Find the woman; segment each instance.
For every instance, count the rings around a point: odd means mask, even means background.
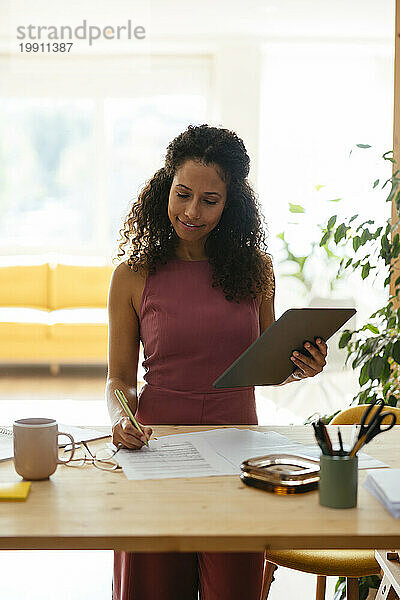
[[[152,433],[151,424],[250,424],[257,425],[254,387],[214,390],[212,383],[274,320],[274,279],[271,261],[267,253],[258,205],[248,181],[249,158],[242,141],[233,131],[203,125],[191,126],[169,144],[164,165],[144,187],[125,222],[119,256],[129,255],[114,271],[109,294],[109,362],[106,392],[113,433],[113,443],[139,450]],[[200,587],[202,600],[258,600],[262,581],[263,553],[184,553],[157,554],[116,552],[114,562],[113,600],[195,600]],[[325,366],[326,344],[321,339],[317,344],[307,346],[312,358],[301,355],[291,357],[297,369],[284,383],[316,375]],[[124,415],[114,396],[115,388],[122,389],[145,434],[141,436]],[[140,338],[144,347],[145,384],[137,398],[137,369]]]

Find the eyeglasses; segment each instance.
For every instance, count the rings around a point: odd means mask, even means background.
[[[101,470],[112,471],[121,471],[122,469],[114,458],[118,451],[122,448],[122,444],[119,444],[115,450],[107,447],[104,447],[98,450],[95,454],[91,451],[86,442],[82,441],[80,446],[76,445],[76,449],[73,458],[65,464],[69,467],[80,467],[86,464],[91,464],[95,467]],[[70,446],[65,448],[64,449],[64,456],[70,452]]]

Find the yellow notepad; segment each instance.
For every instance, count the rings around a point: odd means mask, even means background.
[[[0,482],[0,501],[22,501],[26,500],[30,490],[31,482],[29,481],[27,482]]]

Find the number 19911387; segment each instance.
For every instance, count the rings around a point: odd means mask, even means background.
[[[20,52],[65,52],[69,53],[73,45],[72,41],[71,43],[63,43],[53,42],[49,43],[25,42],[19,44]]]

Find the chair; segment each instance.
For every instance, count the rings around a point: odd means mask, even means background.
[[[316,600],[325,600],[326,576],[339,576],[346,577],[347,600],[358,600],[358,578],[367,575],[379,574],[381,568],[375,559],[375,550],[266,550],[265,555],[264,576],[261,600],[267,599],[274,572],[278,565],[317,575]],[[359,423],[365,411],[370,405],[358,405],[345,410],[340,413],[331,421],[331,425],[350,425]],[[396,413],[396,423],[400,425],[400,409],[390,407],[390,411]]]

